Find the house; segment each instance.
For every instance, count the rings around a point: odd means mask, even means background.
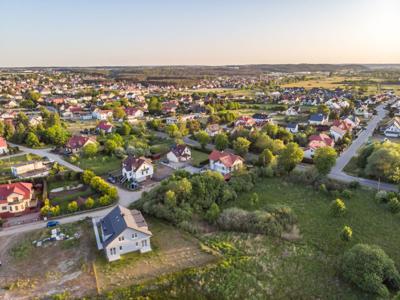
[[[341,119],[352,127],[352,129],[358,127],[360,124],[360,120],[357,116],[353,115],[348,115],[350,116],[344,117]]]
[[[207,126],[205,130],[209,136],[213,137],[214,136],[222,132],[222,130],[220,126],[218,125],[220,124],[211,124]]]
[[[7,154],[9,152],[8,147],[8,145],[6,141],[3,137],[0,137],[0,154]]]
[[[336,142],[342,139],[348,131],[340,127],[336,126],[332,126],[330,129],[330,133],[333,138],[334,138],[335,142]]]
[[[305,148],[304,153],[304,157],[310,159],[312,159],[316,150],[319,148],[328,146],[333,147],[334,147],[334,140],[327,135],[323,133],[322,133],[318,135],[314,135],[310,136],[308,146]]]
[[[33,127],[38,125],[42,123],[43,119],[42,120],[42,116],[38,115],[39,116],[30,116],[29,119],[29,125]]]
[[[96,131],[100,133],[101,132],[106,134],[111,133],[112,133],[114,126],[110,122],[102,120],[102,121],[99,122],[96,128]]]
[[[285,115],[288,116],[297,116],[299,114],[298,109],[297,109],[294,107],[290,107],[285,111]]]
[[[7,217],[16,216],[20,215],[28,210],[33,207],[36,207],[37,203],[32,200],[33,194],[32,183],[24,182],[18,182],[16,183],[4,184],[0,185],[0,217]]]
[[[386,123],[384,130],[384,135],[388,137],[400,137],[400,118],[396,117]]]
[[[167,159],[171,162],[175,162],[175,163],[188,161],[189,160],[191,159],[191,151],[189,147],[185,145],[177,145],[173,147],[172,147],[170,151],[167,154]]]
[[[231,173],[236,170],[238,170],[242,168],[244,164],[244,159],[239,156],[228,152],[213,150],[209,156],[210,169],[217,172],[221,173],[226,179],[230,178]]]
[[[326,125],[329,120],[329,117],[322,114],[323,113],[317,113],[319,114],[315,114],[311,115],[308,121],[310,125]]]
[[[43,177],[47,176],[49,174],[50,168],[41,161],[28,161],[30,162],[26,162],[14,165],[11,168],[11,172],[14,177],[19,178],[26,178]]]
[[[135,122],[139,119],[144,117],[144,113],[142,109],[132,107],[128,107],[124,109],[126,116],[127,121],[131,123]]]
[[[113,113],[112,110],[102,110],[97,108],[92,112],[92,116],[94,119],[101,120],[106,120],[113,117]]]
[[[130,210],[119,205],[118,205],[105,216],[99,220],[97,219],[93,219],[93,223],[96,239],[98,249],[104,251],[109,262],[121,259],[121,255],[137,251],[141,253],[145,253],[151,251],[150,239],[152,235],[145,220],[140,211],[136,210]]]
[[[267,114],[265,113],[256,113],[252,115],[253,120],[255,121],[257,125],[262,125],[266,123],[272,122],[272,118]]]
[[[241,116],[235,121],[234,126],[236,127],[241,126],[248,127],[252,127],[256,122],[252,117],[246,116]]]
[[[286,130],[287,130],[292,133],[297,133],[298,131],[298,124],[296,123],[288,123],[286,126]]]
[[[122,163],[122,175],[126,180],[131,181],[141,182],[146,180],[152,178],[154,173],[154,169],[151,160],[147,159],[143,157],[136,158],[132,156],[128,156]]]
[[[94,138],[90,137],[75,135],[68,140],[68,141],[65,146],[65,152],[68,154],[76,153],[77,152],[84,148],[87,145],[91,143],[96,143],[96,141]]]

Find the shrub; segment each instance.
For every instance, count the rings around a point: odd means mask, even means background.
[[[391,213],[395,214],[399,212],[400,212],[400,203],[398,199],[396,198],[392,198],[391,200],[390,198],[389,204],[389,208],[391,212]]]
[[[344,202],[340,199],[337,199],[332,201],[330,206],[331,214],[336,217],[339,217],[344,215],[346,211],[346,207]]]
[[[78,209],[78,205],[76,201],[73,201],[69,203],[68,206],[68,211],[72,212],[76,212]]]
[[[347,199],[351,199],[353,195],[352,191],[351,191],[347,189],[343,190],[341,193],[342,197]]]
[[[250,202],[252,206],[253,204],[253,206],[258,204],[259,200],[258,194],[257,193],[253,193],[250,198]]]
[[[192,234],[197,234],[199,231],[197,227],[193,224],[191,222],[185,221],[183,221],[178,224],[178,227],[183,230]]]
[[[206,220],[210,222],[215,222],[218,218],[220,214],[220,210],[218,205],[215,203],[213,203],[207,211],[205,215]]]
[[[357,181],[353,181],[349,183],[349,188],[352,189],[356,189],[360,187],[360,183]]]
[[[388,199],[388,193],[386,191],[380,190],[382,191],[379,191],[375,194],[375,198],[378,203],[386,203]]]
[[[274,175],[274,171],[272,167],[270,166],[266,166],[268,167],[263,167],[259,168],[259,173],[260,177],[267,178],[272,178]]]
[[[362,244],[357,244],[345,253],[342,262],[342,273],[344,278],[358,286],[358,287],[364,291],[377,294],[382,297],[388,298],[390,294],[389,289],[399,290],[400,286],[400,276],[392,259],[380,248],[378,246]]]
[[[85,201],[85,207],[88,209],[94,208],[93,207],[95,203],[94,199],[90,197]]]
[[[105,206],[111,203],[111,200],[109,196],[108,195],[104,195],[99,198],[99,203],[101,206]]]
[[[352,237],[352,231],[351,227],[347,226],[344,226],[344,227],[340,235],[340,238],[344,241],[350,241]]]

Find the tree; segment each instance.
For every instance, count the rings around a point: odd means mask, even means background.
[[[287,143],[293,141],[293,134],[284,128],[282,128],[280,127],[276,135],[277,138],[281,140],[285,143]]]
[[[93,207],[95,203],[94,199],[90,197],[89,196],[85,202],[85,207],[88,209],[94,208]]]
[[[327,175],[335,164],[336,162],[337,153],[335,149],[331,147],[327,146],[326,147],[322,147],[317,149],[315,152],[314,159],[313,157],[314,164],[316,168],[321,175]]]
[[[171,124],[166,127],[166,133],[172,138],[174,138],[180,136],[180,132],[178,126],[175,124]]]
[[[224,133],[220,133],[215,136],[215,146],[217,150],[221,151],[226,149],[229,145],[229,141],[228,136]]]
[[[272,137],[270,138],[275,138],[278,132],[279,128],[277,125],[270,123],[268,123],[263,127],[262,131],[266,132],[268,136]]]
[[[116,148],[118,148],[118,145],[115,140],[111,139],[109,139],[105,142],[104,146],[104,150],[109,154],[113,153]]]
[[[131,127],[127,122],[124,122],[119,129],[120,134],[126,136],[130,134],[132,128]]]
[[[210,142],[210,137],[206,131],[202,130],[195,135],[196,139],[200,144],[203,149],[205,149],[206,145]]]
[[[346,211],[346,207],[344,201],[340,200],[342,199],[337,199],[332,201],[330,206],[331,214],[336,217],[339,217],[344,215]]]
[[[13,124],[9,123],[7,123],[5,124],[4,135],[7,140],[10,140],[13,136],[15,132],[15,128]]]
[[[400,276],[393,261],[382,249],[375,245],[357,244],[344,253],[341,266],[343,277],[347,280],[356,285],[365,292],[373,293],[385,298],[389,298],[390,293],[388,289],[397,290],[400,288]]]
[[[120,107],[116,107],[113,109],[113,113],[114,119],[119,120],[123,120],[126,114],[124,110],[122,110],[124,109]]]
[[[296,165],[302,161],[304,154],[301,148],[296,143],[292,142],[288,143],[286,147],[282,151],[278,158],[278,165],[284,170],[289,173],[290,172],[296,167]]]
[[[96,143],[90,143],[83,147],[83,153],[86,157],[90,157],[96,155],[98,151],[98,147]]]
[[[367,164],[365,168],[366,174],[378,178],[389,178],[393,176],[396,170],[396,169],[400,167],[400,145],[389,141],[383,143],[376,146],[375,147],[371,155],[367,159]]]
[[[273,148],[273,140],[266,134],[264,133],[260,133],[262,134],[259,134],[255,141],[253,146],[252,146],[256,152],[260,153],[261,152],[265,149],[268,148],[272,151],[271,149]]]
[[[210,222],[215,222],[218,218],[220,214],[220,209],[218,205],[214,202],[215,203],[212,203],[210,207],[207,211],[205,215],[206,220]]]
[[[33,148],[38,147],[40,146],[40,142],[38,138],[35,133],[31,132],[30,131],[27,135],[26,139],[26,143],[29,147]]]
[[[395,197],[389,200],[389,208],[392,213],[395,214],[400,212],[400,201],[396,198]]]
[[[71,212],[76,212],[78,209],[78,205],[76,201],[73,201],[69,203],[67,209],[68,207],[68,211]]]
[[[268,149],[266,149],[259,155],[258,160],[260,165],[264,167],[269,165],[274,159],[275,158],[271,151]]]
[[[91,170],[84,170],[83,174],[82,175],[82,179],[85,184],[89,185],[91,182],[92,178],[94,178],[96,176],[94,172]]]
[[[346,242],[351,240],[352,238],[352,231],[351,227],[347,226],[344,226],[341,232],[340,237],[342,240]]]
[[[148,109],[151,114],[155,114],[160,112],[161,110],[161,103],[160,103],[158,98],[156,97],[152,97],[149,102],[148,105]]]
[[[170,207],[176,207],[176,195],[174,191],[170,190],[168,190],[165,194],[165,204]]]
[[[250,142],[250,141],[243,137],[238,137],[233,143],[233,148],[237,154],[242,155],[240,156],[245,156],[248,152],[251,143]]]

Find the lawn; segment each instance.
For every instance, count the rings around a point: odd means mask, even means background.
[[[343,171],[348,174],[354,176],[358,176],[363,175],[360,173],[361,169],[357,166],[357,157],[352,157],[348,164],[344,167]]]
[[[192,158],[192,162],[193,166],[197,166],[196,167],[200,166],[201,163],[207,160],[208,160],[208,154],[200,151],[198,150],[191,149]]]
[[[201,247],[199,241],[186,233],[162,222],[151,218],[147,218],[149,229],[153,234],[151,241],[152,251],[144,254],[135,252],[124,255],[121,260],[109,263],[101,251],[95,262],[98,284],[102,291],[125,286],[136,284],[168,274],[189,268],[202,266],[209,263],[217,261],[216,257],[205,252]]]
[[[98,175],[104,175],[110,172],[116,171],[121,169],[121,159],[114,156],[108,156],[101,154],[97,154],[96,156],[90,157],[80,157],[74,164],[85,170],[89,169],[93,171]]]

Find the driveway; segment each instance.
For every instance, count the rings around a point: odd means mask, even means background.
[[[365,186],[377,189],[381,189],[391,191],[398,191],[398,186],[393,184],[381,183],[377,181],[362,178],[349,175],[342,171],[344,168],[354,156],[356,156],[358,151],[368,140],[372,136],[374,131],[377,126],[386,116],[387,112],[384,108],[388,103],[383,103],[376,108],[377,114],[372,117],[367,126],[365,130],[363,130],[347,149],[341,153],[339,157],[336,161],[336,165],[332,169],[329,175],[330,178],[338,180],[347,182],[356,181]]]

